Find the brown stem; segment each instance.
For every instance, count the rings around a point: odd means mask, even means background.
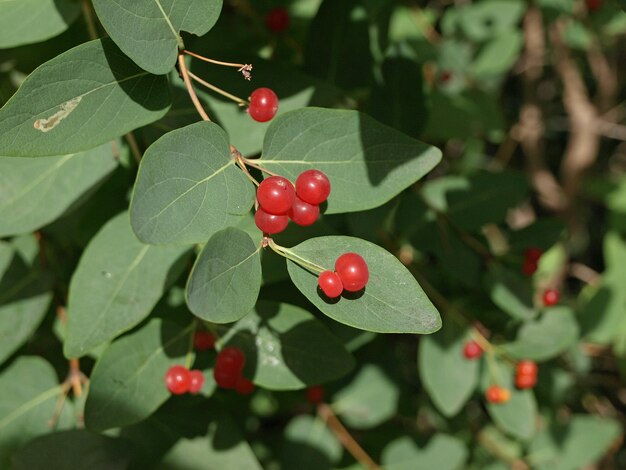
[[[131,152],[136,162],[139,163],[142,157],[142,154],[136,139],[132,132],[130,132],[125,135],[126,140],[129,145]]]
[[[272,176],[280,176],[278,174],[268,170],[262,166],[256,163],[252,160],[242,157],[242,160],[246,165],[257,169]]]
[[[213,91],[224,96],[229,99],[236,102],[238,105],[242,106],[249,105],[248,101],[245,100],[229,93],[216,86],[211,84],[200,78],[191,72],[188,72],[189,76],[195,81],[199,83]]]
[[[178,61],[181,74],[189,95],[196,109],[203,120],[210,122],[211,120],[205,111],[197,96],[190,79],[188,70],[185,62],[185,58],[183,53],[179,53],[178,57]]]
[[[83,0],[82,4],[82,8],[85,21],[87,26],[89,37],[93,40],[98,39],[98,34],[93,14],[89,0]]]
[[[363,449],[351,435],[347,429],[343,425],[337,417],[331,407],[328,404],[322,403],[317,406],[317,411],[318,415],[326,424],[346,450],[364,467],[371,470],[381,470],[381,468]]]

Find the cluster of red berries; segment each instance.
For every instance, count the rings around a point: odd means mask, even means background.
[[[219,387],[227,389],[233,389],[238,393],[243,395],[250,394],[254,389],[254,384],[243,376],[243,371],[245,363],[245,357],[242,351],[233,347],[225,347],[217,356],[213,372],[215,381]]]
[[[287,226],[290,218],[294,223],[303,226],[312,225],[317,219],[320,212],[319,205],[325,201],[330,193],[330,183],[326,175],[321,171],[313,169],[302,172],[298,177],[294,186],[288,179],[280,176],[272,176],[263,180],[260,184],[257,191],[257,199],[259,206],[255,214],[255,223],[259,229],[268,234],[275,234],[283,231]]]
[[[533,388],[536,384],[537,380],[538,368],[535,362],[528,360],[523,360],[518,363],[516,370],[515,383],[517,388],[522,389],[528,389]]]
[[[509,390],[505,388],[498,385],[492,385],[487,388],[485,393],[485,397],[488,402],[495,404],[502,404],[507,402],[510,400],[511,394]]]
[[[471,360],[478,359],[483,355],[483,350],[481,346],[475,341],[471,340],[466,343],[464,347],[463,354],[466,359]]]
[[[539,259],[540,259],[543,253],[542,250],[536,247],[530,247],[524,251],[524,259],[522,268],[522,272],[527,276],[531,276],[537,271]]]
[[[196,394],[201,390],[205,380],[201,370],[190,370],[181,365],[174,365],[167,370],[165,378],[166,385],[169,391],[173,394],[178,395],[186,393]]]
[[[257,122],[266,122],[271,120],[276,114],[278,110],[278,97],[274,91],[265,87],[256,89],[252,92],[249,98],[248,114]]]
[[[340,296],[344,290],[350,292],[357,292],[365,287],[369,279],[369,272],[367,264],[363,258],[358,254],[349,252],[342,255],[335,261],[335,271],[325,270],[319,275],[318,282],[319,287],[328,298],[335,298]]]

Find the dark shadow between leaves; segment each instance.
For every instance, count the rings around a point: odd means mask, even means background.
[[[299,442],[288,439],[286,439],[283,444],[281,459],[284,469],[313,470],[330,470],[331,463],[328,457],[318,449],[305,442]]]

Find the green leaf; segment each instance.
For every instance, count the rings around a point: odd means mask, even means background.
[[[425,389],[436,406],[446,417],[452,417],[460,411],[472,394],[479,381],[479,369],[480,361],[468,361],[463,354],[464,345],[472,338],[468,330],[459,326],[455,321],[450,320],[436,333],[420,339],[418,356],[419,374]]]
[[[504,347],[510,354],[519,359],[528,359],[538,361],[545,361],[553,358],[564,352],[574,344],[578,338],[579,328],[572,310],[566,306],[558,306],[546,310],[542,317],[537,320],[525,323],[519,330],[515,341]]]
[[[7,468],[9,458],[14,451],[34,437],[51,432],[50,421],[55,415],[57,403],[62,393],[55,370],[43,358],[20,356],[0,376],[0,435],[0,468]],[[72,418],[69,406],[64,406],[57,425],[58,428],[68,427]]]
[[[259,386],[272,390],[293,390],[330,381],[341,377],[349,372],[354,366],[353,358],[345,349],[339,340],[333,336],[321,322],[301,308],[286,304],[263,301],[258,301],[256,308],[227,331],[224,326],[222,342],[231,345],[236,345],[245,353],[246,359],[245,375],[250,378]]]
[[[186,247],[145,245],[137,239],[131,229],[127,212],[123,212],[109,221],[96,235],[86,248],[74,273],[70,284],[67,334],[64,346],[65,357],[80,357],[135,326],[148,316],[169,285],[176,280],[184,267]]]
[[[497,381],[497,384],[506,388],[511,392],[511,398],[507,403],[499,404],[487,403],[487,409],[489,414],[497,426],[510,435],[520,440],[527,441],[533,437],[536,431],[537,419],[537,403],[534,395],[531,390],[519,390],[515,388],[514,383],[513,370],[507,363],[494,361],[489,367],[485,368],[485,373],[482,380],[483,390],[493,383],[489,376],[492,372]]]
[[[151,75],[140,69],[119,51],[110,39],[90,41],[76,47],[50,60],[33,71],[0,112],[0,152],[6,156],[40,156],[61,155],[88,150],[134,129],[156,120],[165,114],[170,104],[167,78]]]
[[[396,384],[388,378],[380,367],[372,364],[365,364],[349,384],[334,395],[332,406],[348,427],[359,429],[368,429],[378,426],[396,414],[398,406],[399,392]]]
[[[72,22],[76,19],[80,12],[80,3],[74,0],[6,0],[2,2],[0,18],[0,50],[38,42],[54,37],[66,30]]]
[[[312,264],[333,270],[336,260],[342,253],[355,252],[362,256],[368,265],[370,274],[369,282],[362,292],[343,296],[338,299],[328,300],[318,291],[318,276],[290,260],[287,261],[289,275],[296,286],[320,311],[337,321],[359,329],[383,333],[431,333],[441,328],[441,320],[438,312],[409,271],[391,254],[382,248],[369,242],[351,237],[335,236],[311,238],[289,250],[294,254]]]
[[[60,156],[45,157],[34,159],[30,158],[0,157],[0,237],[34,231],[57,219],[82,196],[108,176],[117,166],[111,142],[85,152]]]
[[[327,214],[367,210],[381,205],[424,176],[438,164],[442,155],[438,149],[411,138],[378,122],[366,115],[355,111],[314,108],[305,108],[286,113],[274,119],[265,136],[262,159],[257,160],[259,164],[294,181],[301,172],[313,168],[323,171],[329,176],[332,189],[328,201]]]
[[[525,11],[526,6],[524,2],[519,0],[485,0],[480,2],[471,4],[460,10],[459,18],[461,26],[466,34],[471,40],[480,41],[485,40],[516,28],[516,24],[520,21]]]
[[[385,470],[405,470],[426,469],[449,470],[459,470],[464,467],[468,455],[468,451],[465,445],[461,440],[445,434],[436,433],[423,449],[419,448],[410,437],[402,437],[393,441],[384,448],[382,455],[382,460]]]
[[[489,268],[489,270],[485,277],[485,284],[492,301],[496,305],[513,318],[524,320],[530,319],[536,315],[533,305],[533,294],[532,287],[529,281],[521,277],[521,275],[502,266],[493,263]]]
[[[5,242],[0,242],[0,365],[23,344],[27,341],[42,321],[52,298],[49,279],[45,276],[37,266],[28,266],[17,251]]]
[[[539,470],[576,470],[598,462],[611,445],[617,440],[623,432],[622,426],[615,420],[603,417],[583,415],[574,415],[568,425],[552,425],[537,436],[530,445],[530,463]]]
[[[99,435],[83,430],[73,430],[54,433],[40,437],[30,442],[20,449],[13,458],[11,470],[49,470],[52,463],[54,470],[74,470],[79,461],[81,467],[91,470],[123,470],[127,468],[130,462],[132,450],[128,441]]]
[[[188,280],[186,291],[187,305],[194,314],[204,320],[216,323],[225,323],[237,321],[252,310],[258,297],[262,279],[260,253],[260,245],[256,246],[248,234],[238,229],[230,227],[218,232],[211,237],[198,257]]]
[[[132,227],[139,239],[147,243],[195,243],[204,242],[214,233],[228,226],[235,225],[251,209],[255,195],[254,186],[235,165],[235,161],[231,158],[227,134],[216,123],[200,122],[168,133],[148,148],[142,159],[134,189],[130,210]]]
[[[208,32],[219,18],[223,0],[93,0],[93,6],[104,28],[120,49],[142,68],[154,74],[165,74],[173,68],[176,62],[179,49],[185,49],[180,34],[181,30],[201,36]]]
[[[235,422],[224,413],[219,413],[216,419],[209,424],[207,435],[190,439],[182,439],[171,449],[157,468],[161,470],[217,470],[232,469],[261,470],[262,468],[249,445],[244,439]]]
[[[158,319],[154,319],[138,331],[114,342],[105,351],[96,363],[90,378],[90,388],[85,407],[85,423],[88,428],[95,431],[101,431],[115,427],[125,426],[145,419],[171,396],[165,385],[164,378],[168,368],[183,361],[190,343],[190,338],[193,330],[192,326],[182,328],[176,324]]]
[[[341,458],[343,451],[341,444],[321,419],[307,415],[299,415],[292,419],[285,428],[283,436],[284,443],[282,447],[281,462],[284,469],[315,470],[330,469],[332,464],[337,464]]]
[[[489,41],[481,50],[474,61],[471,66],[471,73],[480,80],[484,80],[494,75],[502,74],[508,72],[518,59],[523,46],[523,36],[521,32],[514,29],[500,34]]]

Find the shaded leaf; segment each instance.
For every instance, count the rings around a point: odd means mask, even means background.
[[[294,181],[301,172],[313,168],[323,171],[329,176],[332,188],[326,213],[352,212],[370,209],[381,205],[424,176],[438,164],[442,155],[438,149],[411,138],[393,129],[383,125],[366,115],[355,111],[314,108],[305,108],[286,113],[274,119],[265,136],[262,159],[257,160],[259,164]]]
[[[228,226],[234,225],[251,209],[255,196],[254,186],[235,165],[235,161],[231,158],[227,134],[216,124],[208,122],[199,122],[166,134],[148,148],[142,159],[133,193],[130,211],[132,227],[139,239],[147,243],[193,243],[204,242],[214,233]]]
[[[187,304],[193,313],[204,320],[216,323],[226,323],[236,321],[251,311],[256,302],[261,284],[261,272],[260,245],[256,245],[247,233],[235,228],[230,227],[214,234],[204,247],[197,259],[188,280],[186,291]]]
[[[148,316],[168,286],[176,280],[184,267],[186,247],[145,245],[138,240],[131,229],[127,212],[123,212],[110,220],[95,236],[85,250],[71,280],[68,307],[68,322],[64,351],[67,358],[80,357],[135,326]]]
[[[142,70],[130,61],[108,38],[84,43],[50,60],[31,73],[18,90],[0,111],[0,148],[4,156],[24,156],[29,157],[67,154],[87,150],[158,119],[165,114],[170,104],[169,92],[166,77],[153,76]]]
[[[285,428],[281,456],[281,462],[284,468],[296,468],[300,470],[319,470],[330,469],[332,464],[337,464],[343,453],[343,448],[335,436],[321,419],[306,415],[300,415],[293,418]]]
[[[289,275],[296,286],[320,311],[332,318],[347,325],[365,330],[384,333],[431,333],[440,329],[441,321],[438,312],[409,271],[391,254],[382,248],[369,242],[350,237],[336,236],[329,236],[310,239],[290,249],[293,254],[325,269],[334,269],[336,259],[343,253],[354,252],[362,256],[368,265],[370,274],[369,282],[363,291],[353,294],[345,293],[339,299],[327,300],[319,290],[317,276],[291,260],[287,261]]]
[[[393,441],[384,448],[382,455],[382,462],[386,470],[407,470],[426,469],[449,470],[458,470],[463,469],[468,456],[468,451],[463,441],[445,434],[439,433],[433,436],[425,447],[420,450],[410,437],[402,437]]]
[[[519,274],[502,266],[492,264],[489,268],[489,270],[485,277],[485,284],[491,299],[496,305],[513,318],[524,320],[530,319],[536,315],[533,304],[533,294],[531,284]]]

